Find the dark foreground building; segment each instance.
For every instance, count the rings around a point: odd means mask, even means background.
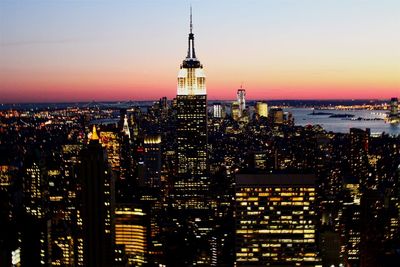
[[[81,193],[82,199],[82,204],[81,208],[82,214],[83,259],[83,266],[93,267],[112,266],[113,262],[113,222],[112,217],[114,212],[113,210],[114,188],[112,176],[108,167],[106,151],[101,145],[95,128],[94,126],[90,142],[86,148],[81,151],[81,159],[80,172],[79,174],[82,185],[82,189]]]

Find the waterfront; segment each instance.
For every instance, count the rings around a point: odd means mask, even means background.
[[[317,110],[314,112],[323,112],[335,114],[350,114],[355,116],[351,119],[346,119],[338,117],[330,117],[330,114],[322,115],[312,115],[314,109],[310,108],[288,108],[284,111],[292,112],[295,120],[295,124],[300,126],[320,124],[326,131],[345,133],[349,133],[349,128],[358,128],[363,129],[370,128],[371,133],[380,133],[384,132],[391,135],[400,135],[400,124],[392,125],[384,121],[385,115],[388,111],[382,110]],[[361,120],[357,120],[357,118],[362,118]],[[378,119],[376,120],[370,120],[372,119]]]

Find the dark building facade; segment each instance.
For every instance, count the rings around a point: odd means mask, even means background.
[[[79,174],[81,183],[81,194],[82,204],[81,209],[82,227],[83,249],[83,266],[91,266],[96,267],[107,266],[111,266],[113,261],[113,222],[112,218],[113,214],[114,186],[113,181],[107,161],[107,155],[105,150],[101,145],[95,127],[93,127],[93,132],[87,148],[83,149],[81,153],[81,161]]]

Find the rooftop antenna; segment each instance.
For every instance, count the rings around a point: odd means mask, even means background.
[[[192,7],[190,4],[190,31],[188,41],[188,51],[187,58],[196,58],[194,46],[194,36],[193,32],[192,15]]]
[[[190,5],[190,33],[192,33],[193,26],[192,23],[192,5]]]

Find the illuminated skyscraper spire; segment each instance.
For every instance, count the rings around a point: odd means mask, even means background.
[[[192,27],[193,29],[192,20],[192,6],[190,6],[190,33],[192,33]]]
[[[130,132],[128,124],[128,119],[126,114],[125,114],[123,126],[123,132],[128,136],[129,140],[131,136],[130,137]]]
[[[174,184],[175,190],[175,198],[177,202],[178,209],[206,209],[208,204],[205,197],[208,191],[209,185],[208,173],[207,130],[207,106],[206,79],[203,67],[195,55],[194,44],[194,39],[192,19],[192,9],[190,9],[190,26],[188,54],[181,64],[177,80],[177,137],[178,173],[177,178]]]
[[[190,31],[188,39],[188,50],[186,58],[182,62],[178,76],[178,86],[177,95],[206,95],[205,76],[203,69],[203,67],[198,59],[196,58],[194,46],[194,39],[192,19],[192,9],[190,9]]]
[[[99,139],[97,132],[96,127],[94,124],[93,126],[91,138],[92,141],[100,140]]]
[[[192,25],[192,7],[190,7],[190,31],[188,41],[188,50],[187,59],[191,58],[195,59],[196,58],[194,44],[193,23]]]

